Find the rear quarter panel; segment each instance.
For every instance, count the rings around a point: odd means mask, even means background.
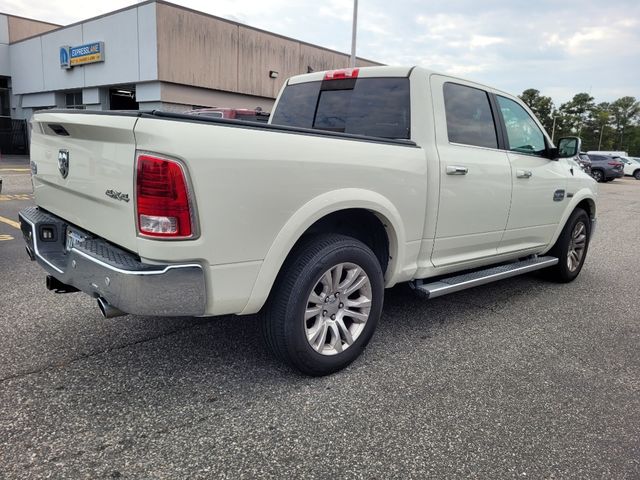
[[[270,286],[280,265],[305,228],[326,213],[346,208],[369,208],[387,220],[397,238],[399,259],[393,258],[394,270],[388,280],[416,260],[406,260],[403,251],[407,243],[419,243],[423,229],[426,199],[426,162],[421,148],[263,130],[188,121],[170,121],[144,117],[139,119],[135,129],[137,148],[178,158],[184,162],[191,176],[199,217],[201,237],[194,241],[164,242],[138,238],[138,251],[144,258],[168,261],[200,260],[212,269],[213,303],[226,301],[217,292],[225,291],[224,279],[215,275],[224,268],[229,279],[237,269],[246,269],[242,281],[244,289],[251,276],[255,282],[259,271],[266,267],[269,272],[260,281]],[[239,297],[221,310],[215,307],[215,313],[239,312]]]

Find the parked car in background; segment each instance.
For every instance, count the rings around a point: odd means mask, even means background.
[[[638,180],[640,180],[640,159],[632,157],[614,157],[615,160],[619,160],[623,163],[623,167],[624,175],[628,176],[632,176]]]
[[[269,119],[270,113],[262,111],[260,107],[253,109],[240,109],[221,107],[213,107],[211,108],[205,108],[192,110],[187,112],[188,114],[213,118],[220,118],[267,123]]]
[[[590,175],[591,175],[591,161],[588,155],[588,154],[581,152],[576,158],[576,163],[581,167],[584,172]]]
[[[610,156],[603,155],[587,154],[591,162],[591,176],[598,182],[608,182],[624,176],[623,164],[621,161],[617,160]]]

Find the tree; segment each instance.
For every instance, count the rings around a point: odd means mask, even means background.
[[[583,150],[611,150],[613,147],[613,142],[615,137],[614,130],[611,126],[611,117],[610,104],[606,102],[602,102],[593,107],[582,129],[581,136],[583,143]]]
[[[553,125],[553,113],[555,110],[551,97],[541,95],[539,90],[531,88],[523,91],[519,98],[524,101],[540,121],[547,132],[551,133]]]
[[[624,137],[625,131],[632,123],[640,113],[640,103],[633,97],[629,96],[625,96],[613,102],[610,107],[611,114],[613,118],[613,122],[617,136],[617,149],[622,150],[624,149]]]
[[[589,119],[594,108],[595,107],[594,98],[587,93],[579,93],[574,96],[572,100],[561,105],[559,111],[560,114],[563,118],[563,124],[565,129],[569,129],[569,131],[563,131],[564,134],[571,134],[580,136],[583,128]]]

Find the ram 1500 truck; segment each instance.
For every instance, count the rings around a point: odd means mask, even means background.
[[[374,67],[313,73],[289,78],[278,96],[269,125],[161,112],[100,112],[52,110],[35,113],[32,122],[31,156],[36,207],[24,209],[19,216],[29,256],[47,270],[47,288],[61,293],[80,290],[96,298],[103,315],[205,316],[260,313],[265,341],[275,355],[308,375],[324,375],[343,368],[356,358],[370,340],[382,311],[384,289],[407,281],[427,299],[542,268],[550,278],[564,283],[573,280],[582,268],[596,220],[596,183],[567,159],[581,151],[579,138],[563,138],[556,148],[537,119],[517,97],[480,84],[414,67]]]

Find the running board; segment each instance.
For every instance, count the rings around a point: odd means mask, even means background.
[[[441,279],[430,283],[422,283],[424,280],[415,280],[414,285],[417,292],[424,295],[428,298],[434,298],[492,282],[516,276],[555,265],[559,262],[559,258],[548,256],[542,256],[480,270],[474,272]]]

